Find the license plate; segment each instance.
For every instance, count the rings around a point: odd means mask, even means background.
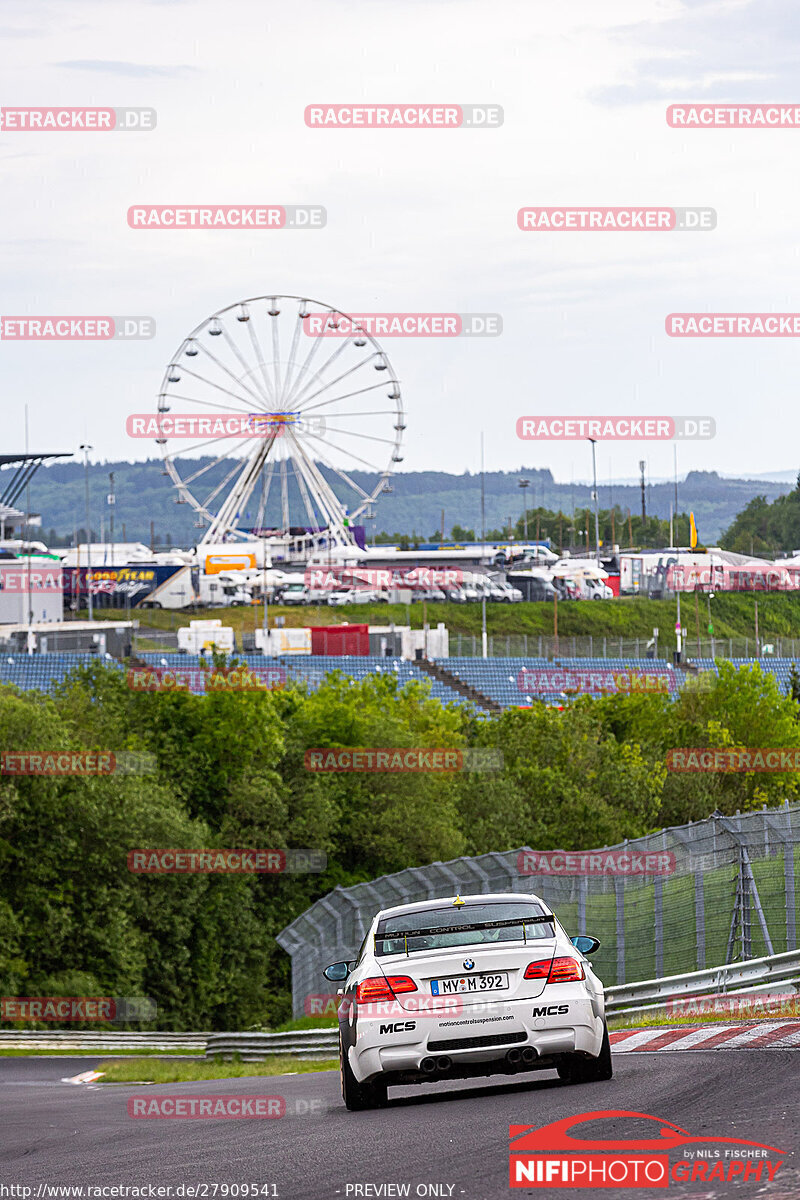
[[[507,990],[509,986],[507,971],[498,973],[488,973],[462,977],[450,977],[430,981],[431,995],[462,994],[503,990]]]

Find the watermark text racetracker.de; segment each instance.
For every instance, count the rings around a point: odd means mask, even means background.
[[[0,128],[5,132],[73,132],[150,131],[155,129],[157,122],[156,109],[147,107],[6,107],[0,108]]]
[[[672,564],[667,568],[666,577],[667,586],[670,590],[692,592],[696,590],[741,591],[791,591],[800,590],[800,567],[773,563],[766,563],[760,566],[747,563],[733,566],[715,563],[712,567],[695,564]]]
[[[305,768],[309,771],[323,773],[353,772],[382,773],[443,773],[459,771],[498,771],[503,769],[503,752],[492,748],[412,748],[361,747],[357,748],[313,748],[306,750],[304,757]]]
[[[127,858],[128,871],[141,875],[164,874],[280,874],[323,873],[328,865],[325,851],[311,848],[277,849],[242,849],[136,848],[129,851]]]
[[[681,439],[706,440],[716,436],[716,424],[714,418],[705,416],[567,416],[532,416],[519,416],[516,425],[517,436],[524,440],[556,440],[563,441],[592,439],[597,440],[646,440],[665,441]]]
[[[286,1112],[286,1102],[281,1095],[245,1095],[213,1094],[204,1096],[173,1095],[130,1098],[127,1103],[128,1116],[135,1119],[270,1119],[283,1117]]]
[[[65,592],[64,575],[60,567],[17,561],[11,564],[0,563],[0,593],[51,593],[56,594]]]
[[[693,128],[697,129],[726,128],[800,128],[800,105],[788,103],[767,103],[745,104],[717,103],[713,104],[674,104],[667,107],[666,114],[667,124],[674,128]]]
[[[503,124],[504,115],[502,106],[494,104],[381,103],[377,104],[323,103],[306,105],[304,116],[306,125],[311,128],[339,129],[415,129],[497,128]]]
[[[288,1116],[323,1116],[332,1106],[321,1096],[286,1097],[279,1094],[269,1095],[230,1094],[211,1093],[204,1095],[179,1094],[128,1098],[127,1115],[133,1119],[199,1120],[206,1119],[278,1119]],[[178,1185],[173,1192],[168,1184],[166,1194],[180,1197],[221,1198],[219,1199],[279,1195],[276,1185],[251,1182],[238,1184]]]
[[[668,695],[680,685],[673,671],[654,669],[650,670],[602,668],[596,669],[572,668],[522,667],[516,676],[516,684],[519,691],[531,695],[544,696],[574,693],[595,694],[600,692],[656,695]]]
[[[31,315],[27,316],[0,316],[0,339],[7,341],[67,341],[144,340],[154,338],[156,331],[155,319],[149,316],[78,316]]]
[[[666,1001],[666,1016],[705,1017],[711,1015],[727,1016],[737,1020],[796,1016],[800,1015],[800,995],[793,993],[754,992],[722,995],[713,994],[697,997],[675,996]]]
[[[398,999],[356,999],[335,993],[308,994],[304,1001],[304,1012],[306,1016],[335,1018],[340,1009],[347,1015],[353,1007],[359,1018],[371,1018],[388,1021],[432,1018],[438,1020],[462,1016],[466,1011],[475,1024],[502,1020],[505,1009],[498,1005],[497,997],[490,999],[479,999],[481,995],[488,996],[489,992],[472,991],[468,993],[434,994],[404,994],[402,1006]],[[477,1020],[484,1013],[488,1014],[486,1022]],[[388,978],[389,986],[394,976],[390,974]],[[402,944],[402,934],[398,940]]]
[[[383,337],[448,337],[471,336],[499,336],[503,329],[502,315],[495,313],[410,313],[401,312],[338,314],[312,312],[303,320],[302,329],[307,336],[317,338],[356,338],[360,335]]]
[[[100,751],[82,752],[49,749],[36,751],[0,751],[0,776],[39,776],[52,777],[71,776],[86,777],[154,774],[157,769],[156,755],[146,751]]]
[[[669,313],[665,320],[666,333],[672,337],[692,337],[707,338],[724,337],[765,338],[800,337],[800,313],[716,312],[709,313],[693,312]]]
[[[142,1022],[155,1020],[157,1013],[157,1004],[151,998],[142,996],[124,997],[77,996],[2,996],[0,1000],[0,1020],[7,1022],[62,1022],[66,1023],[101,1022]]]
[[[327,222],[326,209],[320,205],[267,205],[261,204],[217,205],[207,204],[185,205],[133,205],[128,208],[127,222],[130,229],[246,229],[250,230],[299,229],[323,229]]]
[[[126,419],[126,433],[129,437],[147,440],[169,438],[193,440],[197,437],[243,439],[255,438],[272,439],[284,437],[287,430],[302,424],[300,412],[272,412],[235,414],[220,412],[212,412],[175,414],[160,412],[131,414]]]
[[[675,853],[671,851],[600,850],[581,852],[523,850],[519,852],[517,862],[518,873],[523,876],[543,875],[584,876],[661,876],[673,874],[676,869],[677,861]]]
[[[518,228],[523,231],[572,232],[622,232],[713,231],[717,224],[717,212],[711,207],[641,207],[637,206],[619,207],[563,207],[524,207],[519,209],[517,216]]]
[[[765,773],[793,772],[800,771],[800,748],[737,748],[726,747],[722,748],[674,748],[667,751],[666,764],[669,771],[675,773],[687,772],[734,773],[756,772]]]
[[[405,568],[369,568],[355,567],[306,568],[303,579],[306,586],[311,589],[330,591],[340,590],[344,585],[374,589],[408,588],[421,591],[462,585],[464,572],[458,568],[435,568],[427,567]]]
[[[130,690],[140,692],[162,692],[185,691],[197,694],[207,692],[263,692],[283,688],[287,681],[286,671],[278,666],[253,668],[243,665],[223,668],[190,668],[185,670],[159,667],[129,668],[126,672],[126,684]]]

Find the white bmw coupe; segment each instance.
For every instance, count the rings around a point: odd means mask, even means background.
[[[604,989],[586,958],[601,944],[592,936],[569,937],[546,902],[533,895],[509,893],[442,898],[382,910],[373,920],[355,961],[330,964],[324,972],[326,979],[343,984],[338,1012],[342,1095],[348,1110],[361,1110],[385,1104],[388,1086],[521,1071],[556,1070],[562,1079],[572,1083],[609,1080],[613,1073],[604,1009]]]

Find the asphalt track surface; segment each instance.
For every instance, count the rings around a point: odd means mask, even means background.
[[[37,1200],[37,1185],[172,1185],[175,1198],[177,1185],[208,1184],[207,1200],[224,1195],[212,1185],[243,1183],[274,1184],[278,1198],[362,1200],[403,1194],[383,1188],[354,1191],[351,1185],[411,1184],[408,1196],[418,1196],[417,1185],[445,1185],[426,1194],[468,1200],[516,1196],[629,1198],[664,1195],[661,1189],[508,1187],[508,1124],[543,1125],[573,1114],[604,1109],[627,1109],[671,1120],[693,1134],[742,1138],[779,1147],[785,1158],[772,1183],[670,1183],[666,1194],[708,1200],[721,1196],[782,1200],[800,1196],[800,1055],[789,1050],[635,1054],[617,1057],[612,1082],[573,1086],[562,1084],[552,1072],[391,1090],[387,1109],[349,1114],[341,1104],[337,1072],[151,1086],[63,1084],[60,1079],[91,1069],[100,1059],[0,1058],[0,1184],[33,1185],[32,1200]],[[134,1120],[127,1115],[127,1098],[159,1095],[282,1095],[287,1114],[279,1119]],[[598,1136],[625,1136],[622,1127],[606,1124]],[[57,1193],[42,1190],[40,1200]]]

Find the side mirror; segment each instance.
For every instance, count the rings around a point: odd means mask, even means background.
[[[596,937],[585,935],[580,935],[571,939],[572,943],[582,954],[587,955],[593,954],[601,945],[600,941]]]
[[[326,967],[323,973],[325,978],[332,982],[344,982],[347,978],[350,972],[350,963],[341,960]]]

